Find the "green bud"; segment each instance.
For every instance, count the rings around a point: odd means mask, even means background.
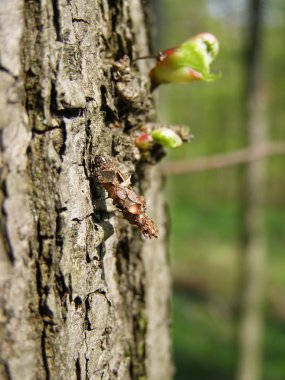
[[[209,33],[200,33],[193,37],[192,38],[191,40],[196,42],[199,46],[205,57],[205,58],[208,62],[208,64],[212,63],[213,61],[216,57],[219,51],[219,45],[218,41],[215,36]]]
[[[172,130],[168,128],[160,128],[156,129],[151,132],[151,136],[155,142],[156,141],[159,145],[160,144],[168,148],[175,148],[181,145],[182,145],[183,142],[179,135]]]
[[[198,80],[212,81],[219,78],[221,74],[210,74],[210,65],[217,55],[219,50],[219,43],[215,36],[209,33],[200,33],[183,43],[178,47],[167,50],[160,54],[157,60],[156,65],[149,73],[153,88],[162,83],[189,83]]]

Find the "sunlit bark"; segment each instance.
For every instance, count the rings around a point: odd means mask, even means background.
[[[1,123],[1,185],[0,284],[1,312],[0,319],[1,347],[0,378],[12,380],[53,379],[170,379],[172,374],[168,329],[169,323],[168,305],[170,292],[168,268],[164,244],[165,220],[161,176],[157,168],[139,163],[130,135],[114,125],[120,115],[136,122],[139,112],[127,106],[120,108],[112,75],[112,62],[127,53],[131,58],[149,54],[147,10],[140,1],[66,0],[14,0],[1,3],[1,65],[0,69]],[[160,231],[160,240],[145,242],[136,228],[129,225],[104,197],[104,192],[93,177],[94,157],[98,152],[115,156],[131,175],[136,170],[135,187],[147,198],[148,212],[157,223]],[[140,62],[137,75],[147,79],[147,63]],[[144,99],[151,96],[147,85],[140,94]]]

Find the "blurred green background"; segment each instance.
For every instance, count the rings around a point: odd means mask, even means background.
[[[168,177],[167,189],[171,227],[170,248],[174,289],[173,308],[173,332],[176,380],[230,380],[236,378],[236,369],[238,365],[237,344],[240,255],[241,217],[242,204],[241,199],[242,185],[240,165],[227,168]],[[159,87],[159,117],[162,122],[189,125],[195,137],[194,141],[168,153],[168,161],[194,158],[233,151],[245,146],[244,98],[246,65],[244,55],[248,32],[247,28],[249,1],[235,0],[156,0],[154,4],[157,22],[157,49],[162,50],[178,45],[198,32],[211,32],[220,40],[220,52],[212,67],[213,72],[221,71],[223,75],[218,81],[210,83],[197,82],[187,85],[165,85]],[[262,373],[260,380],[285,380],[285,173],[284,168],[285,156],[277,155],[267,159],[265,224],[267,252],[266,262]],[[263,1],[264,15],[262,28],[261,83],[266,99],[266,121],[268,125],[268,141],[285,141],[285,0]]]

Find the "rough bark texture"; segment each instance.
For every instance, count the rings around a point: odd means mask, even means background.
[[[150,118],[153,104],[147,79],[148,63],[142,62],[131,69],[139,79],[132,86],[138,92],[130,99],[112,79],[113,61],[127,54],[131,59],[149,54],[146,6],[138,0],[76,0],[14,0],[1,3],[1,53],[0,57],[1,135],[1,236],[0,245],[1,347],[0,379],[14,379],[171,379],[172,371],[168,328],[169,322],[169,274],[164,244],[165,230],[164,200],[161,194],[162,180],[158,169],[143,162],[138,151],[133,144],[130,131],[141,122]],[[134,187],[146,197],[149,215],[156,221],[160,230],[160,239],[145,242],[137,228],[130,226],[104,197],[104,192],[93,176],[94,156],[98,153],[106,153],[116,158],[128,176],[135,171]]]

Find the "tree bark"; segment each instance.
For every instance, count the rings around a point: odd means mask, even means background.
[[[105,0],[39,0],[15,0],[1,3],[1,53],[0,57],[1,135],[1,226],[0,253],[1,347],[0,379],[24,379],[171,379],[172,373],[169,332],[169,313],[170,283],[165,246],[166,224],[161,174],[158,168],[144,163],[134,145],[130,130],[151,117],[153,102],[147,78],[148,68],[146,61],[132,66],[131,70],[137,78],[138,93],[135,98],[143,105],[146,98],[148,107],[141,109],[130,100],[122,97],[113,79],[113,62],[126,54],[132,59],[149,54],[148,10],[146,5],[138,0],[119,1]],[[104,192],[94,178],[94,155],[104,153],[114,157],[129,176],[135,171],[134,184],[137,191],[145,194],[149,215],[157,222],[161,237],[155,241],[145,241],[137,229],[128,224],[104,196]]]

